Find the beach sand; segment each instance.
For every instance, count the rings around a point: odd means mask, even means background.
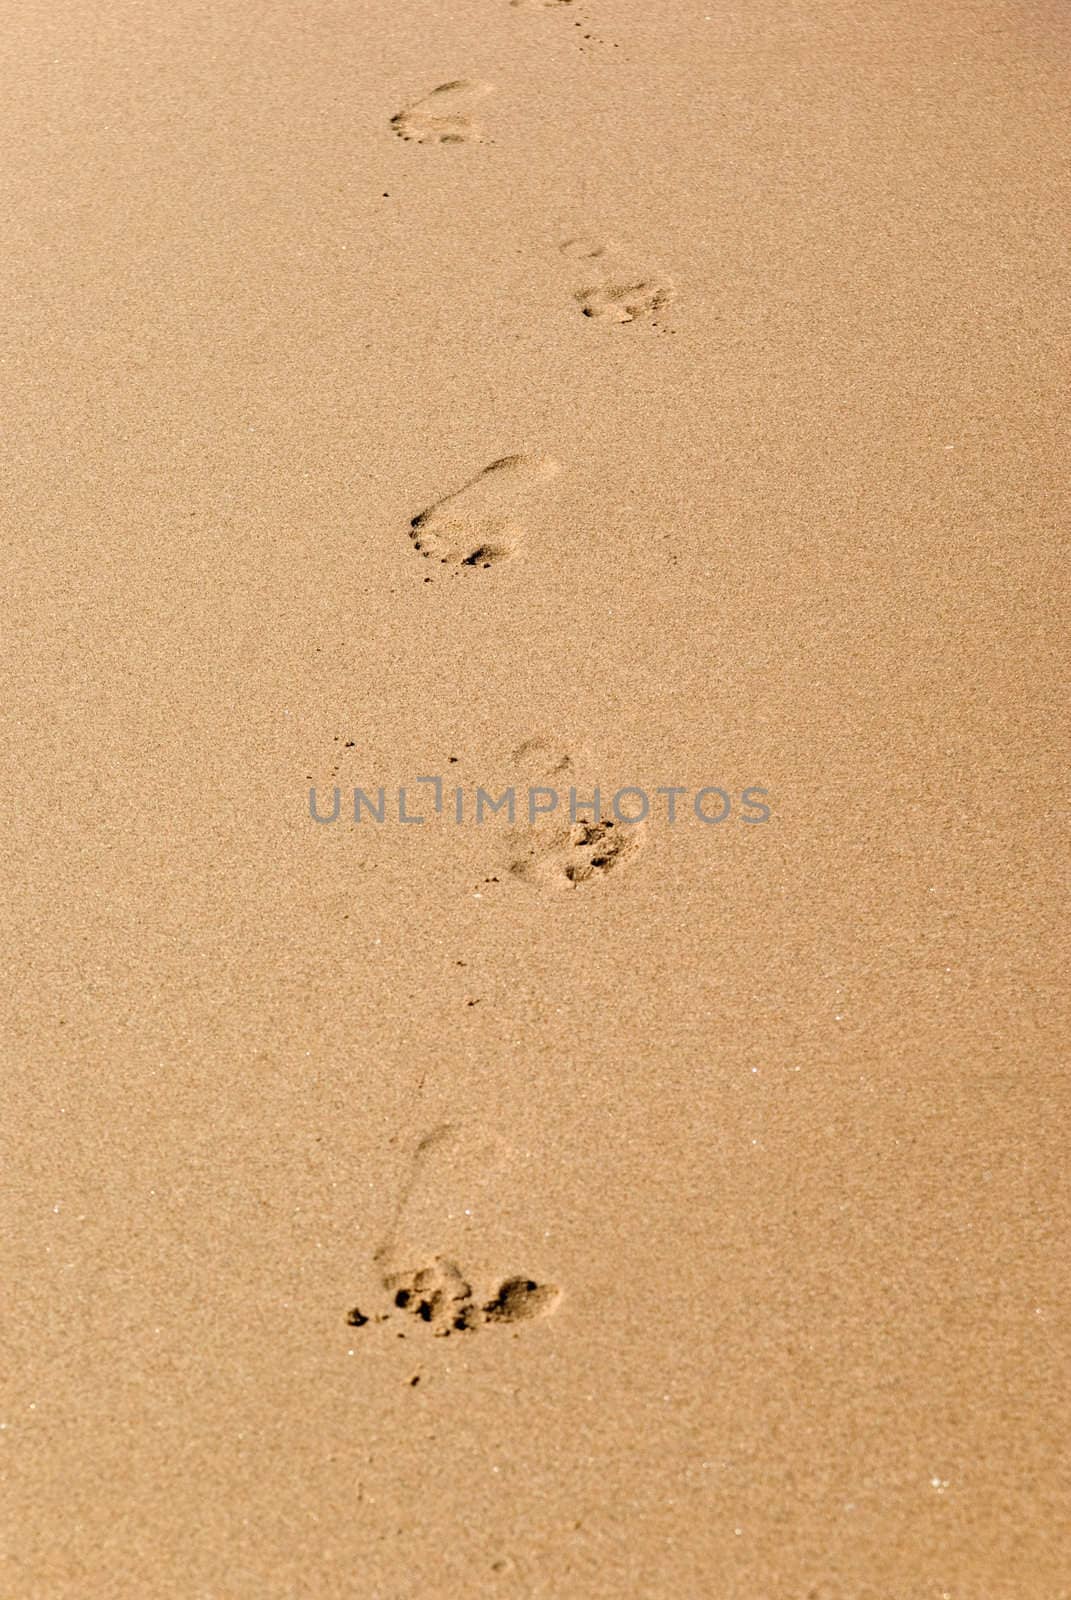
[[[574,0],[355,0],[28,4],[5,12],[3,220],[14,315],[5,338],[4,730],[8,1372],[1,1429],[10,1600],[297,1600],[477,1596],[746,1600],[1068,1600],[1066,1231],[1065,739],[1068,9],[1046,0]],[[556,816],[453,820],[454,794],[561,791]],[[648,820],[611,831],[565,810],[599,789],[648,791]],[[352,818],[355,787],[386,795],[384,821]],[[723,824],[695,814],[702,789],[729,796]]]

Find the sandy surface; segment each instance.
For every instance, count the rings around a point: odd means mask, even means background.
[[[3,25],[4,267],[15,315],[4,337],[5,981],[7,1384],[0,1435],[12,1600],[327,1600],[487,1595],[773,1600],[1067,1600],[1066,1476],[1066,948],[1058,870],[1066,825],[1065,638],[1068,10],[1045,0],[574,0],[312,0],[312,4],[9,0]],[[550,821],[452,820],[454,788],[684,788],[680,816],[596,836]],[[733,801],[724,825],[700,822],[688,797],[713,786]],[[387,791],[385,822],[352,821],[352,788]],[[393,796],[428,812],[429,775],[444,777],[444,812],[404,825]],[[766,788],[769,821],[747,825],[739,794]]]

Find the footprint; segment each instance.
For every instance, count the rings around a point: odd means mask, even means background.
[[[645,317],[652,317],[667,307],[673,298],[672,286],[664,280],[645,279],[632,283],[608,282],[578,291],[575,296],[585,317],[616,324],[629,323]]]
[[[491,85],[462,79],[445,83],[432,90],[428,95],[391,117],[391,126],[397,135],[405,140],[420,143],[456,144],[482,141],[482,129],[471,115],[468,108],[471,102],[491,92]]]
[[[573,794],[590,796],[597,786],[583,775],[591,772],[591,754],[584,746],[567,748],[562,741],[542,731],[526,738],[510,754],[510,765],[529,790],[552,790],[558,795],[557,809],[534,823],[512,829],[508,836],[509,850],[501,866],[504,874],[528,883],[550,887],[572,888],[596,883],[632,859],[642,846],[647,824],[607,818],[599,821],[581,816],[571,825],[562,815],[569,816]],[[529,796],[516,785],[518,817],[526,813]],[[576,809],[585,809],[578,797]],[[540,795],[539,804],[546,804],[546,797]]]
[[[510,757],[511,764],[521,776],[534,784],[544,784],[547,780],[566,778],[574,769],[573,756],[560,744],[547,736],[537,735],[524,740],[512,751]]]
[[[409,535],[415,550],[424,558],[459,568],[486,569],[511,556],[521,535],[512,518],[512,506],[535,487],[552,479],[560,470],[558,463],[549,456],[518,454],[496,460],[458,490],[412,518]]]
[[[572,259],[579,259],[583,260],[596,259],[605,255],[610,246],[585,235],[581,235],[564,241],[560,247],[561,253]]]
[[[386,1236],[374,1255],[382,1289],[390,1296],[391,1310],[373,1317],[353,1307],[346,1319],[352,1329],[384,1322],[399,1313],[427,1326],[437,1336],[536,1319],[554,1311],[562,1295],[558,1288],[523,1275],[508,1276],[489,1294],[479,1294],[457,1260],[456,1244],[463,1246],[479,1223],[480,1212],[494,1213],[486,1190],[513,1153],[499,1136],[469,1124],[443,1124],[422,1139],[416,1148]]]
[[[657,318],[676,297],[672,282],[660,276],[634,277],[618,268],[611,268],[607,262],[603,279],[574,291],[574,298],[584,316],[612,325],[628,323],[648,318],[657,323]],[[600,261],[611,256],[611,247],[605,242],[584,233],[567,239],[558,246],[562,254],[575,261]]]
[[[643,824],[618,823],[612,820],[590,822],[581,820],[571,826],[562,826],[515,835],[515,852],[507,868],[513,876],[528,883],[574,889],[601,881],[630,861],[642,847]]]

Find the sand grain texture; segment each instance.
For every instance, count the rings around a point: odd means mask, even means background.
[[[9,1534],[0,1592],[13,1600],[317,1600],[474,1596],[745,1600],[1067,1600],[1066,913],[1057,865],[1066,833],[1067,10],[1043,0],[790,0],[358,1],[7,6],[0,105],[6,278],[3,611],[6,838],[3,925],[7,1318],[0,1461]],[[594,786],[766,788],[770,822],[598,824],[592,816],[453,822],[452,786]],[[425,825],[311,821],[307,794],[407,786]]]

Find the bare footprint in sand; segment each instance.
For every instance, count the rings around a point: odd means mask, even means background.
[[[540,730],[522,741],[510,754],[516,816],[530,816],[529,802],[541,809],[550,804],[551,811],[509,831],[501,869],[509,878],[552,891],[596,885],[629,864],[643,847],[647,823],[614,817],[596,820],[593,800],[585,807],[583,796],[591,797],[597,786],[586,776],[592,769],[591,753],[584,746],[567,745],[552,734]],[[574,809],[581,814],[571,823]],[[591,816],[582,815],[590,807]],[[499,882],[497,877],[484,882]]]
[[[522,741],[510,754],[510,763],[520,777],[532,785],[543,785],[555,780],[570,782],[570,775],[574,770],[574,757],[564,745],[547,735],[537,734]]]
[[[513,518],[513,507],[535,488],[555,477],[561,468],[552,457],[519,454],[497,459],[459,489],[418,514],[411,520],[410,537],[414,548],[423,558],[462,569],[485,570],[512,555],[522,535]]]
[[[676,298],[673,286],[668,279],[654,276],[635,278],[625,272],[609,272],[601,282],[590,284],[575,291],[574,298],[584,316],[611,325],[628,323],[646,319],[654,320]],[[611,251],[609,246],[585,234],[563,241],[560,247],[562,254],[579,261],[604,261]]]
[[[441,1124],[418,1142],[404,1178],[387,1232],[373,1258],[383,1271],[395,1271],[410,1265],[415,1258],[464,1248],[465,1240],[488,1202],[489,1191],[513,1154],[504,1140],[494,1133],[466,1122]]]
[[[630,323],[646,317],[652,317],[666,307],[673,298],[672,287],[666,282],[655,279],[645,279],[632,283],[608,282],[577,291],[575,297],[584,316],[613,324]]]
[[[566,240],[560,245],[560,252],[571,259],[588,260],[600,258],[606,255],[610,247],[609,242],[601,242],[587,235],[579,235]]]
[[[574,824],[557,824],[515,833],[508,869],[512,876],[526,883],[550,889],[574,889],[598,884],[630,862],[642,847],[644,823],[630,824],[607,819],[598,822],[579,820]]]
[[[482,142],[482,129],[470,113],[471,104],[491,92],[491,85],[468,80],[454,80],[436,87],[431,93],[391,117],[391,127],[398,136],[410,142],[449,144]]]
[[[562,1296],[558,1288],[523,1275],[507,1276],[481,1295],[456,1260],[467,1240],[472,1243],[480,1227],[480,1214],[493,1211],[490,1189],[513,1153],[499,1136],[468,1124],[443,1124],[421,1140],[414,1152],[387,1234],[373,1257],[393,1307],[378,1322],[398,1313],[428,1326],[432,1334],[440,1337],[485,1327],[529,1321],[552,1313]],[[355,1308],[346,1321],[357,1328],[373,1320]]]

